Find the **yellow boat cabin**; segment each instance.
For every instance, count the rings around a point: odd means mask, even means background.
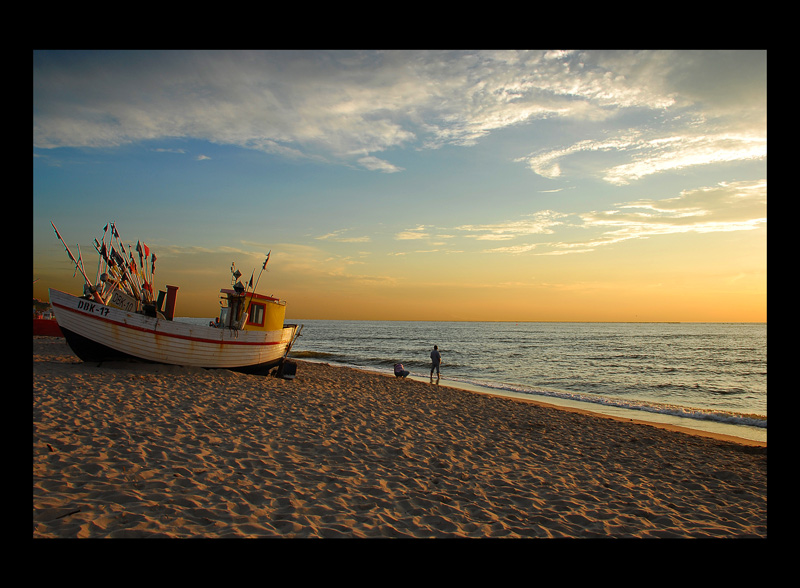
[[[221,289],[222,306],[219,319],[220,326],[224,327],[254,331],[269,331],[282,329],[284,325],[286,303],[276,298],[251,292],[247,293],[232,289]]]

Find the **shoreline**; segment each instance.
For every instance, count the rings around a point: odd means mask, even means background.
[[[767,447],[767,442],[760,437],[766,437],[766,431],[749,427],[753,432],[744,431],[742,426],[702,421],[670,415],[662,415],[606,405],[522,393],[470,384],[462,382],[440,379],[439,383],[432,384],[461,391],[534,403],[547,407],[576,412],[600,418],[608,418],[620,421],[652,426],[683,433],[757,447]],[[368,374],[395,378],[393,374],[378,370],[348,365],[332,364],[323,361],[294,359],[290,357],[293,361],[320,364],[359,371]],[[407,379],[430,385],[429,379],[423,376],[410,375]]]
[[[97,365],[80,362],[62,340],[34,336],[34,537],[391,537],[412,538],[733,537],[766,538],[766,446],[701,435],[554,406],[534,399],[516,399],[315,362],[298,361],[297,378],[290,380],[163,365],[123,363]]]
[[[489,389],[461,384],[449,384],[445,383],[440,385],[487,395],[512,398],[524,402],[530,402],[553,408],[581,413],[593,417],[613,419],[623,423],[627,422],[657,427],[672,431],[757,447],[767,447],[767,442],[759,439],[738,435],[734,432],[728,433],[701,428],[703,421],[699,421],[695,427],[691,425],[695,423],[690,419],[671,416],[661,416],[659,420],[655,418],[647,419],[648,413],[642,414],[638,411],[620,408],[609,408],[602,405],[596,406],[592,404],[560,399],[540,398],[525,394]],[[732,425],[714,425],[709,428],[728,429],[734,429],[739,428]],[[670,421],[683,421],[684,424],[671,423]],[[626,413],[630,416],[619,416]]]

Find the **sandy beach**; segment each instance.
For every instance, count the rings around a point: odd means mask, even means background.
[[[317,363],[299,362],[296,380],[244,375],[228,371],[129,363],[83,364],[59,337],[33,337],[33,538],[173,537],[396,538],[767,538],[767,451],[765,445],[702,436],[442,386]]]

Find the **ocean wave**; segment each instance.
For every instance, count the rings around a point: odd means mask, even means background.
[[[290,352],[290,357],[298,359],[305,359],[312,360],[317,359],[322,360],[331,358],[335,357],[335,354],[331,353],[316,351],[294,351],[294,350]]]

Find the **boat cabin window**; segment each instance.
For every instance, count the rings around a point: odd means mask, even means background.
[[[262,326],[264,325],[265,309],[265,305],[260,303],[252,302],[250,306],[248,322],[253,325]]]

